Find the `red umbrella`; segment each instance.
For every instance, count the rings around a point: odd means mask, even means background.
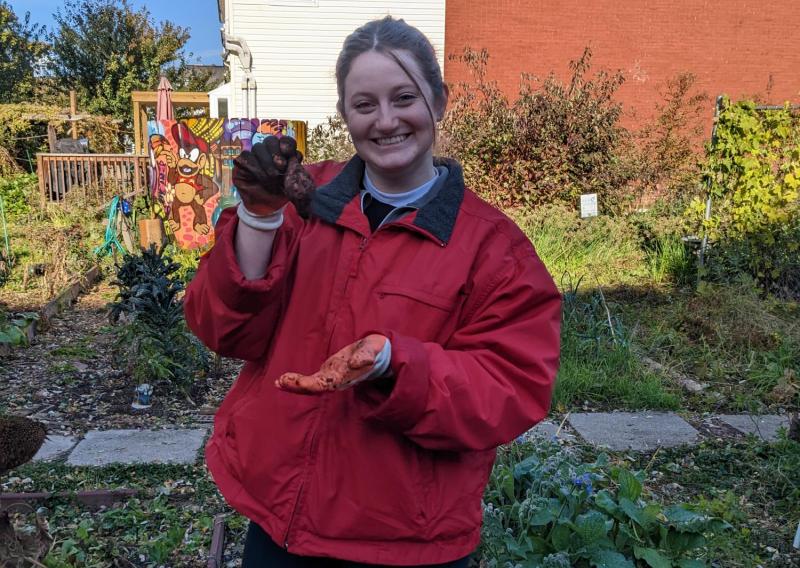
[[[173,111],[171,99],[172,87],[166,76],[161,76],[158,88],[158,93],[156,109],[156,119],[159,123],[165,120],[174,120]]]

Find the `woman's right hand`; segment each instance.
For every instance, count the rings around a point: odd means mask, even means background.
[[[264,141],[253,145],[252,151],[244,151],[234,160],[233,181],[245,207],[252,214],[258,216],[267,216],[277,211],[289,201],[294,203],[301,215],[306,216],[314,186],[312,179],[301,165],[302,155],[296,148],[296,141],[287,135],[279,139],[274,136],[268,136]]]

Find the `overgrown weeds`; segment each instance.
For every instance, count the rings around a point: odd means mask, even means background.
[[[27,309],[50,299],[59,292],[73,279],[82,275],[98,261],[91,252],[102,240],[102,203],[90,197],[86,197],[78,193],[68,195],[61,203],[48,205],[44,210],[32,205],[37,191],[35,175],[14,177],[5,187],[14,198],[12,212],[7,216],[9,245],[13,258],[13,264],[0,290],[0,302]]]
[[[734,526],[734,531],[721,538],[712,538],[709,542],[710,558],[715,559],[720,566],[748,568],[755,566],[791,567],[797,565],[797,551],[791,549],[791,543],[800,518],[800,509],[796,506],[800,499],[800,444],[784,438],[773,444],[752,438],[739,441],[707,441],[695,448],[662,450],[654,456],[644,455],[635,460],[640,467],[647,463],[652,469],[653,488],[661,500],[679,498],[694,501],[697,509],[722,518]]]
[[[558,283],[564,286],[568,284],[564,279],[582,280],[587,287],[642,283],[647,273],[637,228],[624,218],[604,216],[582,219],[574,209],[565,205],[554,204],[531,209],[516,209],[512,214],[515,221],[530,239],[543,262]]]
[[[605,407],[643,409],[673,409],[678,407],[680,400],[674,389],[663,382],[662,378],[645,369],[633,351],[631,331],[623,323],[619,315],[611,311],[601,288],[579,295],[578,284],[564,292],[562,319],[562,332],[561,365],[557,379],[553,403],[555,408],[561,410],[582,406],[590,408]]]
[[[639,342],[651,358],[708,386],[707,392],[697,401],[701,406],[738,411],[764,411],[767,407],[792,408],[800,404],[800,335],[797,305],[762,296],[752,279],[742,278],[736,285],[702,284],[697,291],[665,291],[661,302],[631,300],[621,305],[627,317],[637,325]]]

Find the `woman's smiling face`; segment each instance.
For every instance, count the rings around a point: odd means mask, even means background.
[[[379,189],[389,192],[400,192],[415,188],[429,180],[434,174],[432,159],[435,125],[431,112],[439,119],[444,110],[444,102],[436,108],[432,91],[424,79],[414,58],[406,51],[394,52],[413,77],[414,81],[391,55],[369,50],[355,58],[344,83],[344,97],[341,110],[357,152],[366,163],[370,177]]]

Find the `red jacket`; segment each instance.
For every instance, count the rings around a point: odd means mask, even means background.
[[[422,208],[371,233],[358,196],[364,164],[357,156],[346,165],[327,162],[307,167],[318,185],[310,220],[304,222],[290,206],[274,242],[272,260],[263,279],[246,282],[237,265],[233,243],[238,220],[229,209],[218,221],[216,246],[203,259],[186,295],[185,310],[189,326],[214,352],[248,361],[216,415],[214,432],[206,448],[208,466],[223,495],[234,508],[258,524],[291,553],[389,565],[439,564],[469,555],[480,543],[481,501],[498,445],[512,440],[547,415],[559,359],[560,294],[527,238],[509,219],[464,188],[460,165],[442,160],[450,172],[440,192]],[[314,373],[328,356],[373,331],[391,338],[394,384],[382,389],[380,382],[367,382],[349,390],[317,396],[291,394],[278,390],[272,382],[284,372]]]

